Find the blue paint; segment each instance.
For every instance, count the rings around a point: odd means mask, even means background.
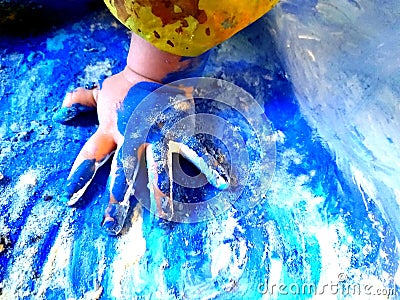
[[[62,124],[64,124],[76,117],[80,114],[85,112],[89,112],[94,110],[94,108],[92,107],[85,106],[78,103],[75,103],[70,106],[72,107],[60,107],[60,109],[54,114],[52,118],[54,122],[58,122]]]
[[[277,144],[277,179],[288,184],[285,189],[278,189],[275,184],[259,204],[251,208],[240,202],[236,203],[238,210],[222,214],[214,223],[180,224],[159,220],[144,209],[141,230],[146,242],[145,251],[137,267],[142,281],[123,281],[124,287],[132,299],[154,297],[162,282],[173,296],[178,299],[190,294],[201,297],[215,293],[219,299],[260,299],[259,284],[271,278],[273,270],[272,261],[281,261],[283,265],[281,276],[287,284],[319,283],[325,267],[323,243],[305,226],[304,217],[318,217],[317,226],[342,224],[344,233],[339,242],[349,247],[348,252],[341,253],[343,261],[349,259],[352,269],[379,278],[386,272],[393,277],[398,267],[398,251],[393,230],[383,217],[379,208],[367,197],[368,212],[358,187],[347,181],[324,143],[308,125],[300,111],[291,87],[278,65],[271,69],[267,60],[264,65],[247,59],[218,61],[221,53],[219,48],[212,52],[206,69],[210,74],[230,80],[256,96],[263,95],[265,111],[275,130],[284,133],[284,141]],[[79,85],[86,65],[109,59],[112,63],[114,73],[122,69],[129,41],[123,29],[111,27],[112,17],[95,13],[74,25],[64,25],[66,36],[62,47],[48,52],[45,42],[58,33],[52,32],[21,40],[0,38],[1,53],[6,59],[1,61],[0,78],[5,90],[0,89],[0,110],[4,116],[0,123],[0,170],[6,177],[0,181],[0,210],[2,222],[10,228],[9,237],[11,244],[0,256],[0,283],[8,280],[15,264],[26,257],[21,251],[32,245],[40,250],[33,260],[34,275],[22,275],[22,288],[11,290],[17,299],[23,291],[34,292],[42,285],[44,267],[58,237],[66,233],[60,228],[66,224],[71,233],[72,250],[63,248],[69,255],[65,281],[70,290],[57,287],[53,277],[43,295],[49,299],[83,298],[86,293],[94,289],[97,278],[99,261],[104,258],[106,268],[99,284],[105,288],[100,299],[112,299],[116,288],[114,279],[119,270],[112,269],[118,254],[121,238],[111,238],[101,232],[100,222],[107,204],[106,182],[110,169],[109,163],[101,168],[74,212],[55,201],[63,189],[72,162],[87,139],[96,129],[96,117],[79,119],[67,126],[53,123],[49,117],[60,105],[66,90]],[[213,278],[212,270],[214,250],[227,246],[232,250],[231,257],[243,263],[242,273],[235,277],[235,272],[223,269]],[[34,227],[29,218],[44,203],[47,195],[56,212],[42,211],[46,216],[42,225],[48,229],[43,236],[37,236],[37,241],[24,240],[30,226]],[[19,179],[28,169],[39,170],[39,181],[25,194],[18,195],[15,189]],[[290,184],[303,176],[309,176],[311,169],[316,173],[300,186],[321,199],[321,203],[308,215],[313,206],[300,190],[295,190]],[[262,45],[269,37],[265,35],[262,23],[257,23],[233,39],[245,37]],[[102,21],[104,28],[95,28],[89,41],[98,52],[85,52],[87,30],[92,24]],[[286,156],[290,149],[302,157],[299,163]],[[238,223],[230,235],[224,226],[233,220]],[[12,214],[20,203],[24,205],[16,219]],[[247,248],[245,259],[239,260],[241,247]],[[132,207],[128,214],[131,218],[137,203],[131,198]],[[96,245],[104,245],[104,256],[100,255]],[[252,81],[242,73],[251,69]],[[254,80],[267,77],[273,78],[261,80],[257,86]],[[305,294],[296,299],[311,298]],[[11,283],[2,290],[14,287]],[[99,81],[106,76],[99,73]],[[126,248],[124,253],[136,249]],[[270,53],[272,62],[275,54]],[[220,228],[222,236],[217,235]]]
[[[118,128],[121,133],[125,133],[126,127],[130,117],[137,106],[142,100],[152,92],[161,86],[161,84],[150,82],[139,82],[130,89],[126,97],[126,101],[123,102],[121,107],[118,113]],[[140,126],[140,122],[138,122],[137,126]]]
[[[83,189],[87,182],[89,182],[93,176],[95,172],[95,167],[96,159],[87,159],[82,162],[70,176],[66,183],[65,189],[60,201],[66,203],[70,201],[72,197],[76,197],[74,194]],[[74,204],[79,200],[73,200]]]
[[[59,34],[52,38],[46,40],[48,41],[46,43],[47,47],[47,51],[51,52],[52,51],[58,51],[63,49],[64,47],[63,42],[68,39],[68,35],[63,31],[62,30]]]
[[[182,56],[181,61],[185,61],[188,59],[192,59],[192,60],[188,66],[183,70],[169,74],[166,75],[161,81],[161,82],[166,84],[184,78],[194,77],[198,77],[202,76],[203,71],[206,65],[208,58],[210,54],[210,50],[198,56],[194,61],[192,57],[183,57]]]

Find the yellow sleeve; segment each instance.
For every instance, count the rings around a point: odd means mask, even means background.
[[[182,56],[197,56],[217,45],[230,37],[262,16],[274,6],[280,0],[104,0],[107,6],[115,17],[132,31],[145,39],[161,50]]]

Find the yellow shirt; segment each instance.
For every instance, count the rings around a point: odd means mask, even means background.
[[[197,56],[201,54],[227,39],[262,16],[274,6],[280,0],[104,0],[113,15],[132,31],[145,39],[161,50],[182,56]]]

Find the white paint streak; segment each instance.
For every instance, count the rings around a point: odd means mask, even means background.
[[[134,210],[131,221],[132,225],[129,229],[121,234],[116,245],[116,249],[115,258],[112,264],[111,269],[113,270],[112,279],[113,285],[112,296],[118,299],[124,299],[125,291],[128,287],[134,285],[136,286],[141,284],[142,279],[140,279],[139,261],[143,256],[146,250],[146,241],[143,236],[142,225],[143,221],[142,214],[142,209],[140,205],[137,205]]]

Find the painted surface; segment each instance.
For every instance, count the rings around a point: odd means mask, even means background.
[[[307,123],[285,72],[280,65],[273,38],[268,34],[269,19],[262,19],[213,51],[205,74],[230,81],[250,92],[264,107],[274,129],[272,137],[277,142],[277,164],[275,176],[265,198],[255,207],[237,207],[208,222],[193,224],[170,223],[158,220],[138,205],[131,212],[124,234],[117,238],[105,236],[99,228],[107,200],[103,198],[109,164],[101,169],[83,200],[76,208],[67,208],[57,201],[73,161],[83,144],[96,129],[96,116],[89,113],[67,126],[51,123],[52,113],[61,103],[65,90],[106,77],[122,69],[129,43],[127,32],[107,11],[96,11],[77,21],[66,22],[56,28],[31,37],[1,37],[0,44],[0,150],[0,299],[316,299],[388,299],[385,294],[399,292],[398,245],[394,232],[397,223],[389,223],[374,199],[363,197],[358,184],[346,179],[348,175],[341,171],[323,139]],[[312,291],[302,291],[303,286],[317,289],[317,295]]]
[[[270,26],[275,29],[275,37],[284,68],[294,87],[302,112],[313,127],[317,128],[318,134],[325,140],[337,163],[349,182],[354,182],[367,201],[371,200],[375,202],[388,220],[392,223],[398,239],[400,238],[400,227],[397,223],[400,212],[400,178],[398,174],[400,166],[400,88],[400,35],[397,29],[400,25],[400,7],[398,1],[386,1],[382,3],[368,0],[356,1],[339,1],[333,4],[328,1],[312,1],[308,3],[288,0],[281,3],[271,16]]]

